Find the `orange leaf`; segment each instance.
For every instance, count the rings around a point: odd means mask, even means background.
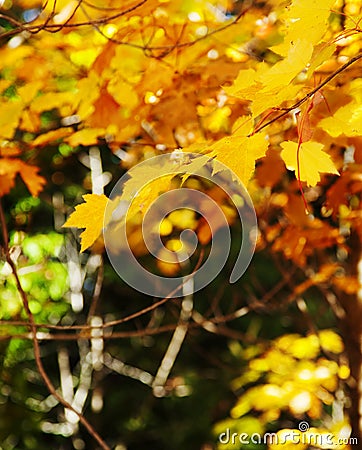
[[[10,146],[5,146],[1,148],[0,149],[0,156],[4,157],[12,157],[21,154],[21,150],[16,146],[12,146],[8,145]]]
[[[20,174],[24,182],[32,195],[36,197],[42,190],[46,182],[45,178],[44,178],[38,174],[39,168],[35,166],[28,165],[22,161],[19,161],[20,165]]]
[[[73,132],[73,130],[70,126],[65,128],[61,128],[54,130],[48,132],[40,135],[32,141],[31,145],[34,147],[39,146],[43,146],[62,138],[66,137],[67,136]]]
[[[43,177],[38,174],[39,168],[36,166],[29,165],[19,159],[5,158],[0,158],[0,197],[10,192],[15,183],[15,179],[18,173],[20,175],[32,195],[37,196],[41,191],[46,181]]]

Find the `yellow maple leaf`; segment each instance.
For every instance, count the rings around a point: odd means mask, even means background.
[[[85,202],[75,207],[75,210],[64,224],[63,227],[67,227],[86,228],[81,234],[81,252],[83,252],[93,244],[100,235],[104,225],[104,217],[107,204],[111,201],[105,195],[87,194],[82,196]]]
[[[268,91],[272,90],[277,87],[288,85],[306,66],[310,60],[313,52],[313,46],[308,40],[299,38],[290,44],[286,58],[278,62],[266,72],[259,77],[259,81],[265,86]]]
[[[176,174],[171,174],[156,178],[151,181],[141,188],[134,197],[128,210],[128,219],[130,219],[139,212],[145,214],[154,201],[158,198],[160,194],[169,190],[171,186],[171,182],[175,175]]]
[[[322,43],[314,47],[313,54],[310,63],[307,67],[307,77],[310,78],[318,67],[330,59],[336,50],[337,47],[336,44],[328,43],[328,45]]]
[[[299,152],[299,167],[300,171],[299,176],[301,181],[305,181],[309,186],[315,186],[320,180],[320,172],[323,172],[335,174],[339,174],[329,155],[322,150],[324,145],[320,143],[312,141],[308,141],[301,144]],[[281,156],[289,170],[294,170],[297,177],[297,169],[298,165],[297,156],[298,143],[291,141],[287,141],[280,144],[283,149],[281,153]]]
[[[249,68],[251,69],[244,69],[240,70],[236,78],[231,86],[225,86],[223,87],[227,94],[231,96],[242,97],[247,93],[253,97],[258,90],[256,83],[256,70]],[[244,97],[248,99],[251,97]]]
[[[284,23],[285,27],[285,35],[283,43],[273,47],[272,50],[283,56],[287,54],[291,43],[294,42],[302,36],[305,36],[309,43],[313,45],[318,44],[326,32],[329,17],[335,0],[294,0],[290,6],[286,8],[284,14],[282,14],[281,19]]]
[[[222,138],[210,147],[211,152],[211,156],[216,157],[215,159],[231,169],[246,186],[253,174],[255,167],[255,161],[259,158],[265,156],[268,146],[265,134],[260,133],[247,137],[250,131],[250,122],[243,117],[234,124],[235,132],[230,136]],[[213,172],[216,173],[222,169],[216,165]]]
[[[285,102],[296,98],[297,95],[301,89],[301,85],[295,85],[291,84],[268,90],[267,87],[261,91],[259,91],[259,95],[256,95],[250,108],[252,112],[252,115],[254,118],[259,116],[265,111],[278,106]]]

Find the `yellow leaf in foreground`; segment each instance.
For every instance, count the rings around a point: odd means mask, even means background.
[[[287,56],[283,60],[278,62],[271,68],[269,70],[259,77],[260,82],[265,86],[265,91],[270,91],[277,87],[281,88],[287,85],[306,67],[309,62],[313,52],[313,46],[308,40],[297,39],[295,43],[291,43]]]
[[[339,174],[329,155],[322,151],[324,145],[317,142],[309,141],[301,144],[299,155],[300,180],[305,182],[311,186],[315,186],[320,180],[320,172],[323,172],[335,174]],[[298,165],[297,158],[298,143],[292,141],[288,141],[281,143],[282,151],[281,156],[289,170],[294,170],[297,177],[297,169]]]
[[[259,95],[256,96],[251,105],[250,108],[252,112],[253,118],[257,117],[265,111],[278,106],[285,102],[296,98],[298,94],[301,89],[301,85],[295,85],[291,84],[275,88],[269,91],[267,86],[263,91],[259,91]]]
[[[311,78],[317,68],[330,59],[336,50],[337,47],[336,44],[331,44],[330,42],[327,46],[324,42],[314,47],[313,54],[311,59],[310,64],[308,64],[306,73],[308,78]]]
[[[154,201],[158,198],[161,193],[166,192],[170,189],[172,179],[176,175],[172,174],[161,177],[155,178],[141,188],[134,197],[128,211],[128,219],[130,219],[134,216],[139,212],[145,214]]]
[[[264,157],[268,147],[268,142],[262,132],[249,137],[247,136],[250,131],[250,125],[245,121],[245,117],[238,120],[236,127],[243,121],[246,122],[230,136],[224,137],[210,147],[211,152],[211,156],[216,156],[216,160],[220,162],[231,169],[246,186],[253,174],[255,167],[255,161],[259,158]],[[213,173],[222,170],[216,166]]]
[[[253,69],[243,69],[239,71],[237,78],[233,82],[231,86],[224,86],[223,88],[228,95],[248,99],[252,96],[252,99],[260,89],[260,85],[257,87],[256,78],[256,71]],[[249,94],[249,97],[246,95]]]
[[[94,243],[101,233],[103,227],[105,210],[107,204],[110,200],[104,195],[91,194],[87,194],[83,196],[85,203],[76,206],[74,211],[63,226],[64,227],[69,227],[86,228],[81,234],[81,252],[85,251],[88,248]]]

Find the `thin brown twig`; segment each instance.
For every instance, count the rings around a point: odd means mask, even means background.
[[[89,18],[89,20],[75,23],[68,23],[70,19],[69,17],[64,24],[49,24],[49,16],[46,21],[47,22],[40,25],[34,25],[28,26],[18,22],[17,26],[18,28],[0,34],[0,37],[8,37],[16,34],[20,31],[26,31],[33,34],[37,34],[41,31],[51,32],[49,33],[57,32],[64,28],[74,28],[86,26],[92,26],[104,37],[109,41],[119,45],[125,45],[145,51],[151,52],[155,50],[165,50],[168,54],[177,49],[191,46],[210,37],[217,33],[221,32],[238,23],[239,21],[252,6],[252,2],[247,6],[230,22],[209,32],[202,36],[190,41],[169,45],[155,46],[148,46],[126,42],[107,36],[100,30],[99,26],[109,22],[129,13],[140,7],[149,0],[141,0],[138,4],[125,10],[113,15],[96,19]],[[2,14],[0,17],[8,21],[8,16]],[[76,7],[77,10],[81,5],[82,0],[80,0]]]
[[[2,229],[3,241],[4,241],[3,246],[7,263],[8,263],[12,270],[16,283],[17,288],[22,300],[23,306],[27,315],[31,332],[31,336],[33,344],[34,356],[38,371],[42,379],[50,394],[60,402],[64,407],[69,409],[77,415],[81,423],[87,430],[90,435],[96,440],[103,450],[110,450],[110,448],[84,416],[79,412],[57,392],[45,369],[41,358],[40,347],[37,335],[37,329],[34,317],[30,309],[27,295],[22,287],[15,263],[13,261],[10,254],[9,243],[9,236],[4,212],[2,204],[0,199],[0,221]]]
[[[101,11],[120,11],[121,8],[111,7],[103,7],[95,5],[91,3],[86,0],[82,0],[83,3],[93,9]]]
[[[165,332],[172,331],[176,328],[177,324],[170,324],[154,328],[150,328],[120,332],[110,332],[109,334],[105,333],[102,335],[102,339],[106,340],[119,339],[123,339],[135,337],[143,337],[143,336],[160,334]],[[70,333],[54,334],[37,332],[37,341],[69,341],[88,340],[92,338],[91,332],[81,333]],[[33,340],[33,333],[25,332],[27,333],[23,333],[4,335],[0,335],[0,341],[4,341],[15,338],[25,340]]]
[[[197,271],[201,264],[204,253],[201,252],[198,260],[192,273],[184,278],[183,282],[178,285],[174,290],[170,292],[167,296],[151,305],[122,318],[111,321],[105,322],[98,326],[93,326],[89,324],[77,325],[54,325],[43,323],[34,323],[34,328],[37,329],[41,328],[57,330],[88,330],[112,327],[132,320],[154,310],[168,301],[173,298],[173,296],[189,279]],[[0,324],[4,323],[2,324],[17,326],[23,326],[30,327],[29,322],[19,321],[1,321],[0,319]]]
[[[69,23],[75,15],[77,11],[80,7],[82,3],[83,0],[78,0],[78,2],[73,11],[63,24],[60,24],[58,29],[54,29],[49,32],[54,33],[60,32],[64,25],[70,24]],[[52,14],[49,18],[48,23],[52,17],[53,17],[54,13],[52,13]]]
[[[0,33],[0,37],[7,37],[12,36],[19,33],[19,31],[26,31],[35,34],[39,33],[41,31],[46,31],[52,33],[55,28],[57,32],[64,28],[76,28],[86,26],[97,25],[101,25],[107,23],[133,11],[138,8],[145,4],[149,0],[140,0],[137,4],[131,7],[116,14],[107,17],[103,17],[89,21],[80,22],[69,24],[69,17],[64,24],[50,24],[49,22],[53,16],[50,14],[44,23],[39,25],[33,25],[29,26],[19,22],[17,29],[10,30],[1,34]],[[9,20],[9,16],[5,15],[1,15],[0,17],[6,20]],[[83,0],[79,0],[79,7],[77,3],[76,9],[78,9]],[[16,20],[10,18],[12,21]]]
[[[237,24],[242,17],[244,16],[251,6],[250,5],[239,13],[237,17],[230,22],[209,32],[204,35],[197,38],[193,40],[180,43],[176,43],[171,45],[148,46],[126,42],[119,40],[115,38],[106,36],[97,26],[97,31],[104,37],[109,41],[114,43],[118,45],[125,45],[145,51],[164,50],[168,52],[165,54],[170,54],[173,50],[191,46],[210,37],[211,36],[227,29],[232,26]],[[94,26],[100,24],[93,23]]]
[[[244,314],[241,310],[242,308],[233,314],[223,317],[212,318],[208,319],[203,316],[201,320],[194,321],[189,324],[189,329],[203,329],[214,334],[227,335],[237,331],[222,325],[227,322],[237,319]],[[161,334],[175,330],[178,324],[168,324],[154,328],[149,328],[120,332],[104,333],[101,338],[105,340],[122,339],[127,339],[137,337],[141,337]],[[39,335],[38,331],[37,336],[37,341],[75,341],[84,339],[87,340],[91,339],[91,333],[54,334],[46,333]],[[9,335],[0,335],[0,341],[5,341],[11,339],[33,340],[33,333],[28,332]],[[210,328],[207,325],[211,323],[215,326],[211,332]],[[245,335],[239,332],[239,339]]]

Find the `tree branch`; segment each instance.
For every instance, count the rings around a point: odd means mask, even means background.
[[[39,343],[37,336],[37,329],[34,317],[30,309],[27,295],[22,287],[16,267],[10,255],[8,230],[2,204],[0,199],[0,223],[1,223],[4,246],[3,246],[7,263],[10,265],[15,279],[17,288],[22,300],[23,306],[26,312],[29,321],[28,325],[31,330],[35,361],[38,371],[42,379],[50,394],[54,396],[63,406],[69,409],[79,417],[79,420],[87,430],[90,435],[96,440],[103,450],[110,450],[110,448],[83,415],[79,412],[56,391],[55,387],[46,372],[42,362]]]

